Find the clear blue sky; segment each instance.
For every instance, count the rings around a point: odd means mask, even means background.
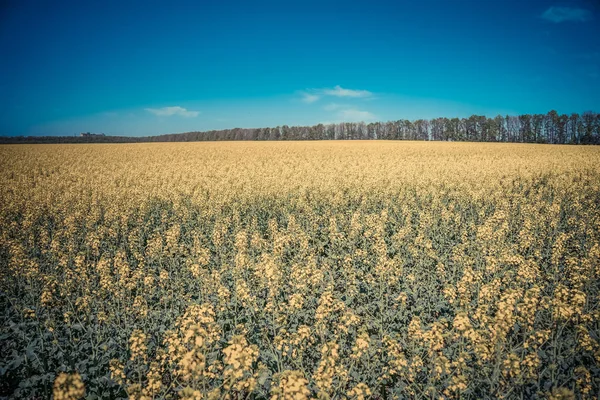
[[[555,108],[560,113],[600,111],[600,6],[596,0],[411,1],[220,1],[81,1],[12,0],[0,2],[0,135],[71,135],[84,131],[131,135],[144,135],[225,128],[315,124],[322,122],[387,120],[498,114],[543,113]]]

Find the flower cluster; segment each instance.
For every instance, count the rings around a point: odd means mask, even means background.
[[[60,373],[56,378],[54,382],[53,393],[54,400],[77,400],[82,399],[85,395],[85,386],[79,374],[78,373],[72,374]]]

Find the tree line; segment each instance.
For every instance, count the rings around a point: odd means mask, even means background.
[[[545,114],[526,114],[515,116],[502,116],[490,117],[474,115],[467,118],[440,118],[366,123],[362,122],[346,122],[331,124],[321,124],[310,126],[280,126],[268,128],[240,128],[140,137],[91,135],[78,137],[58,136],[0,137],[0,143],[115,143],[138,142],[161,142],[243,140],[251,141],[296,140],[416,140],[498,142],[565,144],[600,144],[600,114],[588,110],[582,114],[559,114],[553,110]]]

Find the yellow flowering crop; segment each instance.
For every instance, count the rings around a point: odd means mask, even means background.
[[[250,142],[0,146],[0,397],[21,398],[245,399],[558,398],[599,398],[600,387],[600,147],[494,143],[309,141],[305,142]]]

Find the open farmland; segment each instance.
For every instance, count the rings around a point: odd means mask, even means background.
[[[600,148],[527,144],[323,141],[319,142],[241,142],[99,145],[7,145],[0,148],[0,396],[65,399],[91,397],[246,399],[250,398],[299,399],[436,398],[597,398],[600,388]]]

